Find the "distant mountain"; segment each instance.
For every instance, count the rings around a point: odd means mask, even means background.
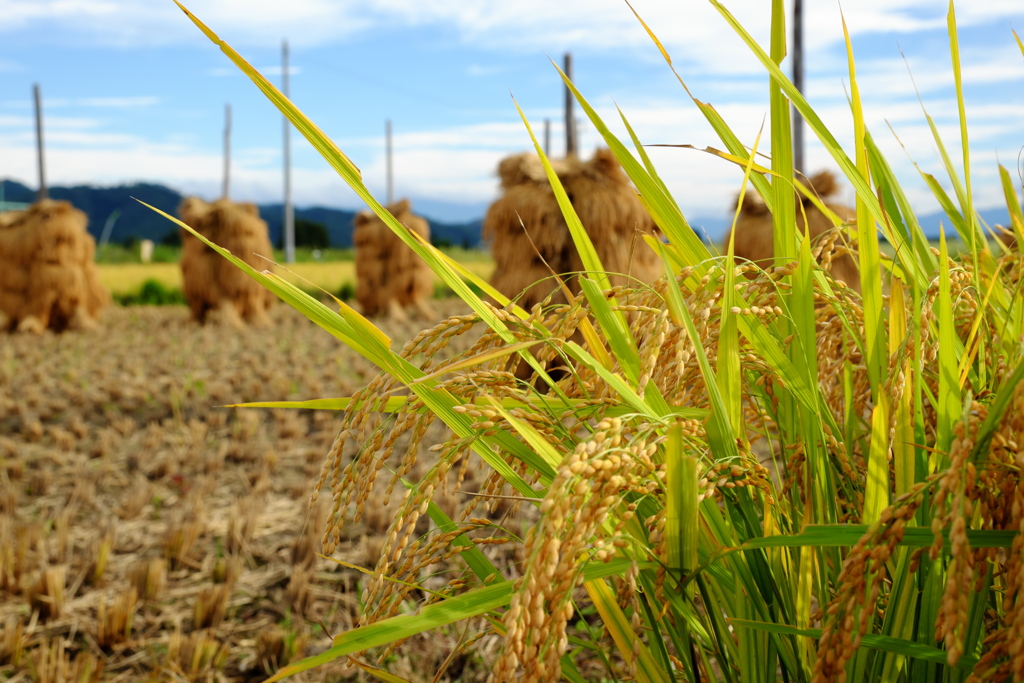
[[[918,220],[926,236],[931,239],[938,239],[940,224],[943,228],[948,238],[957,238],[956,229],[947,215],[941,211],[920,216]],[[979,217],[991,228],[998,224],[1007,227],[1010,223],[1009,214],[1006,207],[997,207],[978,211]]]
[[[169,233],[177,230],[176,226],[138,202],[137,199],[174,216],[183,197],[180,193],[163,185],[141,183],[107,188],[98,188],[89,186],[51,187],[48,194],[54,199],[67,200],[86,213],[89,219],[88,231],[98,240],[108,220],[119,210],[109,238],[111,242],[123,242],[131,238],[150,239],[158,242]],[[347,248],[352,246],[352,222],[355,211],[322,207],[296,208],[295,216],[322,223],[327,227],[333,247]],[[433,239],[446,241],[457,246],[479,247],[481,243],[481,219],[462,223],[448,223],[433,220],[426,216],[430,222]],[[272,243],[277,244],[282,230],[283,210],[281,204],[259,205],[260,216],[267,221]],[[4,201],[31,203],[36,199],[36,191],[16,181],[1,180]]]
[[[70,201],[89,216],[89,232],[99,239],[105,225],[116,210],[121,211],[112,227],[110,242],[123,242],[128,238],[149,239],[159,242],[163,237],[177,228],[167,220],[135,201],[133,197],[175,216],[183,195],[172,189],[158,184],[140,183],[108,188],[99,188],[87,186],[54,187],[49,190],[51,197]],[[351,247],[354,211],[322,207],[296,208],[295,216],[322,223],[328,228],[332,246],[340,248]],[[430,222],[433,239],[457,246],[481,247],[481,218],[456,224],[436,221],[426,216]],[[692,216],[688,218],[698,236],[717,244],[723,239],[731,217],[724,214],[720,216]],[[948,236],[955,235],[955,229],[945,214],[939,212],[918,216],[922,228],[928,238],[937,238],[940,224],[944,225]],[[260,216],[267,221],[272,242],[277,245],[281,232],[283,219],[281,204],[259,205]],[[15,181],[1,180],[2,197],[7,201],[29,203],[35,200],[35,191]],[[997,224],[1007,225],[1009,221],[1006,209],[998,207],[979,211],[981,218],[991,226]],[[425,200],[421,203],[424,214],[432,207],[439,207],[445,203]]]
[[[131,198],[136,198],[170,214],[174,215],[182,198],[181,194],[162,185],[150,184],[136,184],[109,188],[96,188],[87,186],[63,187],[51,187],[48,194],[55,199],[69,201],[75,206],[86,213],[89,219],[89,232],[98,240],[106,223],[117,209],[120,213],[113,225],[110,238],[111,242],[121,242],[130,237],[159,241],[169,231],[176,230],[176,226]],[[36,191],[14,181],[3,180],[3,194],[6,201],[32,203],[36,198]]]

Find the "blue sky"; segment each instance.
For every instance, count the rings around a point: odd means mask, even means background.
[[[510,97],[514,95],[540,134],[545,118],[552,119],[554,150],[563,149],[560,79],[547,58],[573,51],[578,87],[610,123],[619,105],[644,142],[721,146],[623,0],[289,0],[191,0],[188,7],[274,81],[280,82],[280,40],[288,38],[292,52],[292,99],[351,156],[374,192],[384,192],[384,119],[394,120],[396,195],[410,196],[423,212],[446,220],[477,217],[498,191],[495,169],[502,156],[526,149],[530,142]],[[230,102],[234,111],[233,197],[260,202],[281,201],[281,116],[169,0],[0,0],[0,176],[35,184],[31,86],[38,81],[44,90],[48,177],[53,184],[155,181],[211,198],[220,192],[223,107]],[[861,0],[843,8],[852,36],[868,124],[922,213],[937,208],[907,153],[927,172],[944,175],[906,66],[953,156],[959,157],[959,141],[944,3],[933,0]],[[1016,172],[1024,139],[1024,60],[1011,31],[1024,32],[1024,4],[1018,0],[986,0],[957,6],[976,195],[981,208],[1001,203],[996,160]],[[715,105],[745,143],[752,144],[767,113],[767,77],[736,35],[705,0],[635,0],[634,7],[661,38],[694,95]],[[806,0],[807,96],[842,143],[853,135],[846,101],[848,77],[838,3]],[[656,149],[651,154],[686,215],[724,216],[742,178],[739,168],[693,150]],[[294,183],[297,203],[359,208],[359,201],[305,142],[294,136]],[[767,0],[727,0],[725,5],[766,45],[770,4]],[[809,140],[808,171],[834,166],[813,138]],[[580,123],[580,148],[588,155],[600,141],[590,123]],[[893,126],[906,153],[886,125]]]

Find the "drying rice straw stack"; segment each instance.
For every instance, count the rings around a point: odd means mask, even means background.
[[[1012,251],[1016,249],[1017,240],[1014,231],[1010,228],[998,224],[994,226],[994,231],[997,238],[1006,248]]]
[[[406,309],[411,309],[419,317],[432,320],[436,317],[428,303],[433,293],[434,276],[428,265],[410,248],[373,212],[363,211],[355,216],[353,240],[355,247],[356,273],[356,298],[366,316],[386,315],[398,319],[406,318]],[[430,236],[429,224],[425,219],[412,213],[409,200],[401,200],[387,207],[388,211],[405,227],[429,242]]]
[[[740,213],[735,226],[735,244],[734,251],[736,258],[753,261],[762,268],[769,269],[775,265],[773,258],[774,250],[772,216],[767,207],[754,191],[748,190],[744,195]],[[797,201],[797,224],[799,228],[809,230],[812,247],[824,240],[835,241],[834,251],[828,268],[834,278],[860,292],[861,281],[857,261],[848,244],[845,232],[836,228],[831,219],[820,211],[812,202],[801,195]],[[827,171],[823,171],[808,179],[809,189],[819,197],[827,208],[837,215],[844,225],[856,221],[856,210],[844,205],[825,200],[838,192],[838,184],[833,174]],[[726,234],[725,248],[731,235]],[[825,245],[824,252],[833,251]]]
[[[194,319],[203,324],[212,316],[234,326],[245,324],[264,325],[269,322],[266,312],[273,302],[273,295],[226,259],[208,247],[186,230],[182,229],[182,269],[184,294]],[[214,243],[224,248],[258,270],[273,270],[269,260],[273,255],[267,225],[259,216],[256,205],[235,203],[225,199],[209,203],[197,198],[185,198],[178,210],[182,221]]]
[[[24,211],[0,213],[0,330],[42,332],[47,328],[57,331],[95,327],[97,314],[110,300],[109,294],[99,281],[94,261],[95,241],[87,231],[87,216],[67,202],[43,199]]]
[[[503,194],[488,210],[483,227],[484,238],[491,241],[496,265],[491,284],[511,299],[526,291],[518,303],[528,310],[556,290],[557,284],[551,277],[553,271],[559,275],[583,270],[583,265],[539,159],[536,155],[527,153],[505,158],[498,167]],[[551,162],[597,252],[614,285],[649,283],[663,275],[663,266],[659,258],[643,239],[642,234],[659,235],[658,230],[611,151],[601,148],[587,163],[573,157]],[[565,279],[569,290],[578,294],[580,287],[575,277]],[[555,293],[552,302],[564,302],[564,294]]]

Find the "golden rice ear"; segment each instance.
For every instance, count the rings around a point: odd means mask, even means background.
[[[258,208],[255,204],[251,203],[241,203],[237,205],[242,211],[248,215],[255,217],[259,217],[259,212]]]

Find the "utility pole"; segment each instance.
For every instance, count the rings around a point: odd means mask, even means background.
[[[804,92],[803,32],[803,0],[794,0],[793,10],[794,14],[793,29],[793,84],[800,93]],[[793,109],[793,125],[794,167],[796,171],[804,173],[804,123],[799,111]]]
[[[544,152],[546,156],[550,156],[551,125],[551,121],[550,118],[545,119],[544,135]]]
[[[392,134],[392,123],[390,119],[386,119],[386,196],[388,205],[392,204],[394,200],[393,183],[393,157]]]
[[[287,263],[295,263],[294,209],[292,203],[291,170],[291,154],[290,143],[291,123],[284,116],[284,133],[283,137],[284,151],[284,205],[283,240],[285,251],[285,259]],[[287,40],[283,40],[283,68],[282,72],[283,82],[283,93],[286,99],[290,99],[289,90],[289,53]]]
[[[45,174],[42,110],[41,92],[38,84],[34,84],[35,120],[36,125],[37,153],[39,177],[39,183],[38,200],[46,199],[48,195]]]
[[[222,197],[228,200],[230,191],[231,143],[231,129],[232,123],[231,108],[231,104],[226,104],[225,111],[224,145],[224,160],[223,183]]]
[[[566,157],[575,156],[577,151],[576,124],[573,112],[574,99],[571,91],[566,85],[565,90],[565,117],[566,139]],[[571,53],[565,53],[564,58],[564,72],[569,81],[573,81],[572,61],[572,57]]]

